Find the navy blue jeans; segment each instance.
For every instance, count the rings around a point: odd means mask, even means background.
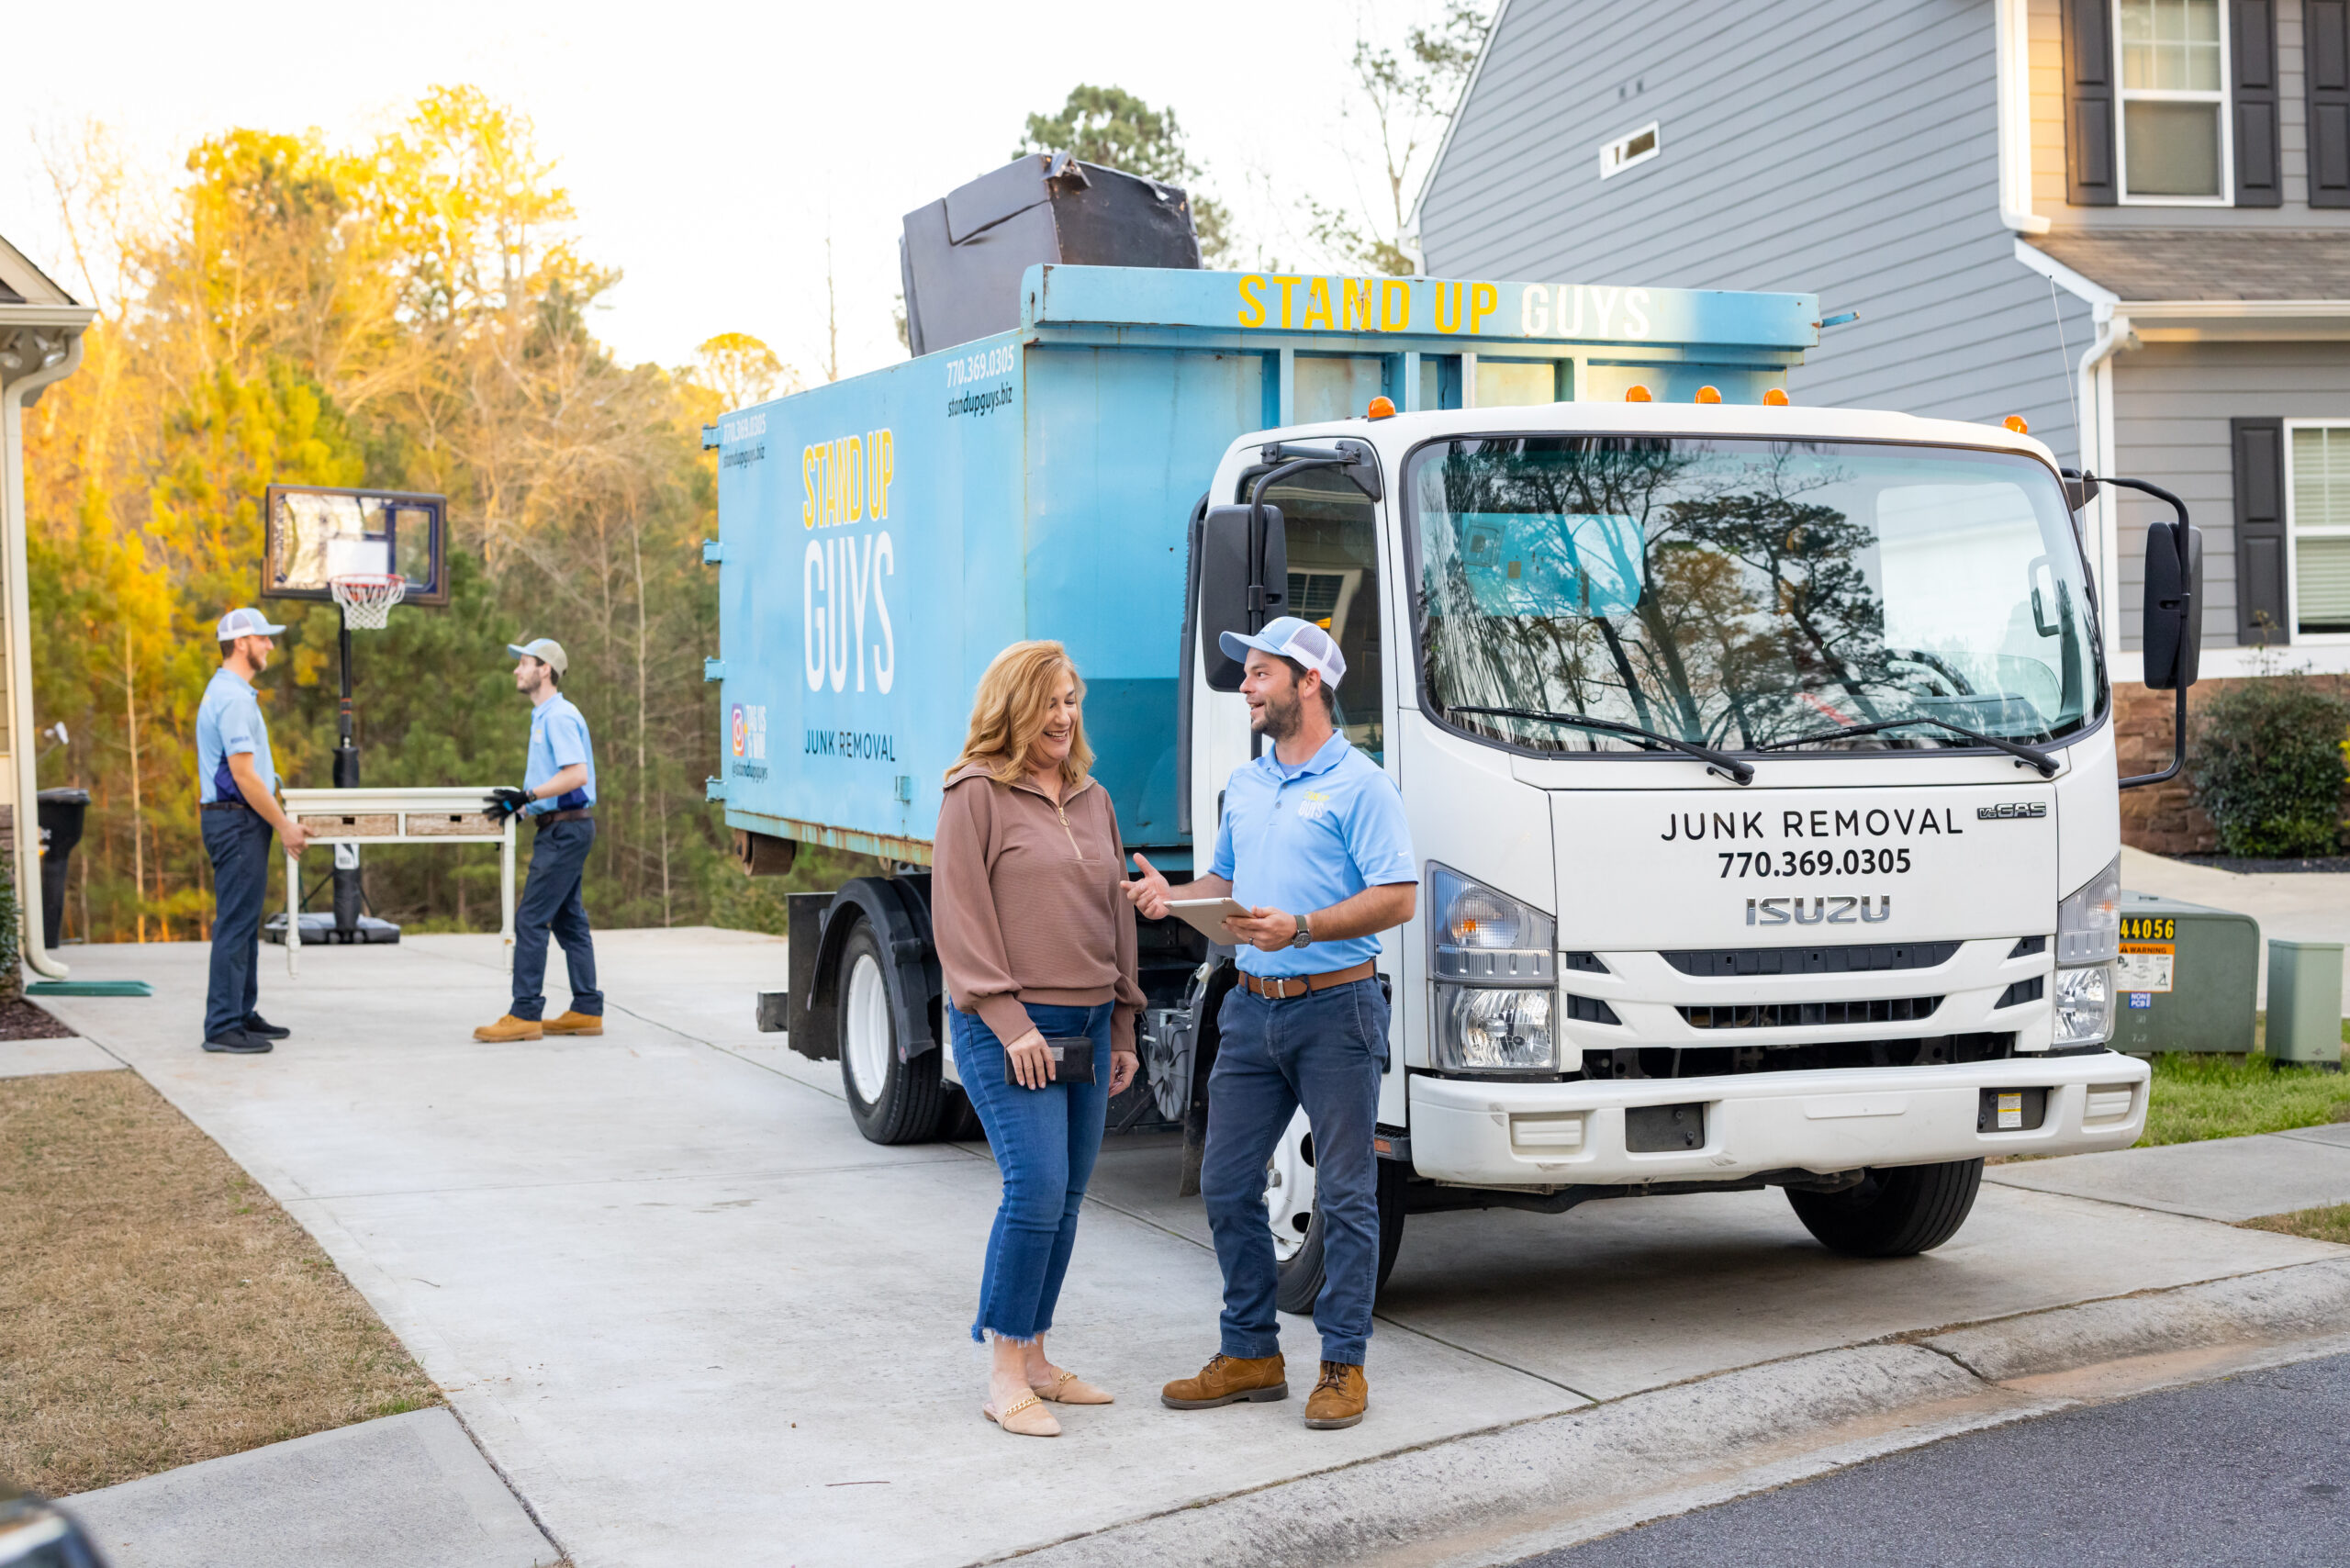
[[[204,810],[200,813],[204,841],[212,864],[216,905],[211,943],[204,1039],[216,1039],[244,1026],[244,1020],[256,1010],[259,930],[266,894],[274,834],[268,823],[251,809]]]
[[[1376,978],[1283,1000],[1268,1000],[1236,986],[1219,1010],[1220,1044],[1210,1079],[1209,1115],[1200,1184],[1225,1284],[1220,1350],[1229,1357],[1256,1360],[1278,1351],[1276,1259],[1265,1204],[1267,1163],[1277,1142],[1302,1104],[1312,1126],[1316,1203],[1323,1223],[1326,1276],[1313,1312],[1326,1361],[1362,1364],[1371,1330],[1380,1238],[1374,1130],[1388,1037],[1389,1005]]]
[[[537,829],[526,881],[517,907],[510,1015],[524,1021],[541,1021],[544,1008],[543,985],[549,935],[560,944],[566,960],[573,1012],[601,1017],[605,1000],[597,986],[591,934],[581,891],[584,863],[595,839],[595,821],[588,818],[550,823]]]
[[[1112,1002],[1086,1008],[1031,1004],[1027,1010],[1034,1025],[1048,1038],[1089,1037],[1094,1044],[1095,1076],[1092,1083],[1055,1082],[1035,1091],[1006,1081],[1004,1047],[982,1020],[949,1006],[946,1013],[957,1071],[986,1131],[1002,1181],[1002,1197],[989,1240],[973,1338],[983,1342],[988,1333],[1024,1342],[1048,1331],[1071,1254],[1082,1200],[1103,1138],[1108,1096]]]

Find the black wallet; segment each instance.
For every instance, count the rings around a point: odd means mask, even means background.
[[[1052,1054],[1055,1066],[1054,1083],[1091,1083],[1095,1081],[1095,1043],[1090,1036],[1046,1038],[1046,1043]],[[1011,1054],[1006,1052],[1005,1082],[1018,1084],[1013,1073]]]

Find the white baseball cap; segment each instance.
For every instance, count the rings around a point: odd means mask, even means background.
[[[1332,637],[1322,627],[1298,618],[1283,616],[1268,622],[1259,633],[1249,635],[1229,631],[1220,633],[1219,645],[1227,656],[1243,662],[1248,648],[1288,658],[1320,674],[1326,685],[1336,689],[1346,673],[1346,662]]]
[[[523,644],[509,644],[506,651],[519,658],[526,656],[534,658],[553,668],[558,677],[567,674],[567,655],[559,643],[548,638],[539,638]]]
[[[255,609],[241,607],[229,610],[218,622],[216,636],[218,641],[229,641],[247,635],[278,635],[286,629],[283,626],[268,622]]]

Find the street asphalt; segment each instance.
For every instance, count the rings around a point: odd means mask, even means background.
[[[2341,1564],[2350,1554],[2350,1356],[2334,1356],[2048,1416],[1885,1457],[1811,1481],[1667,1519],[1528,1561],[1521,1568],[1627,1568],[1735,1562],[1741,1568],[2082,1568],[2107,1563]]]

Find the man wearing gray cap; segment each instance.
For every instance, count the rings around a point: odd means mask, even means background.
[[[591,934],[581,891],[585,860],[594,842],[595,770],[588,728],[583,715],[559,690],[568,658],[559,643],[543,637],[506,649],[518,659],[515,686],[534,705],[522,787],[496,790],[486,803],[492,816],[526,815],[536,824],[527,881],[516,910],[516,941],[511,975],[512,1002],[507,1015],[475,1031],[476,1039],[494,1043],[537,1039],[545,1035],[600,1036],[604,1000],[597,987]],[[550,931],[565,952],[572,997],[571,1007],[555,1018],[544,1020],[543,987]]]
[[[201,830],[214,872],[215,902],[203,1046],[207,1052],[262,1055],[290,1032],[269,1023],[256,1012],[259,930],[266,890],[273,831],[296,856],[307,846],[308,833],[284,814],[274,796],[277,782],[267,728],[252,681],[269,663],[275,635],[285,631],[251,608],[236,608],[221,617],[215,631],[223,656],[198,707],[196,724]]]
[[[1374,1128],[1388,1049],[1389,1004],[1375,972],[1382,932],[1410,921],[1418,878],[1403,801],[1392,779],[1335,729],[1335,695],[1347,664],[1326,628],[1281,616],[1253,635],[1221,633],[1224,653],[1246,666],[1241,689],[1254,730],[1274,745],[1230,775],[1209,874],[1176,890],[1138,854],[1139,879],[1121,884],[1144,916],[1162,918],[1169,898],[1234,898],[1249,911],[1224,923],[1237,941],[1240,980],[1220,1006],[1201,1189],[1225,1285],[1219,1351],[1198,1375],[1166,1384],[1161,1402],[1181,1410],[1286,1398],[1287,1385],[1278,1338],[1276,1260],[1264,1207],[1268,1157],[1300,1107],[1310,1120],[1326,1271],[1313,1314],[1322,1344],[1320,1370],[1304,1416],[1308,1428],[1339,1429],[1360,1423],[1368,1406],[1366,1361],[1381,1245]]]

